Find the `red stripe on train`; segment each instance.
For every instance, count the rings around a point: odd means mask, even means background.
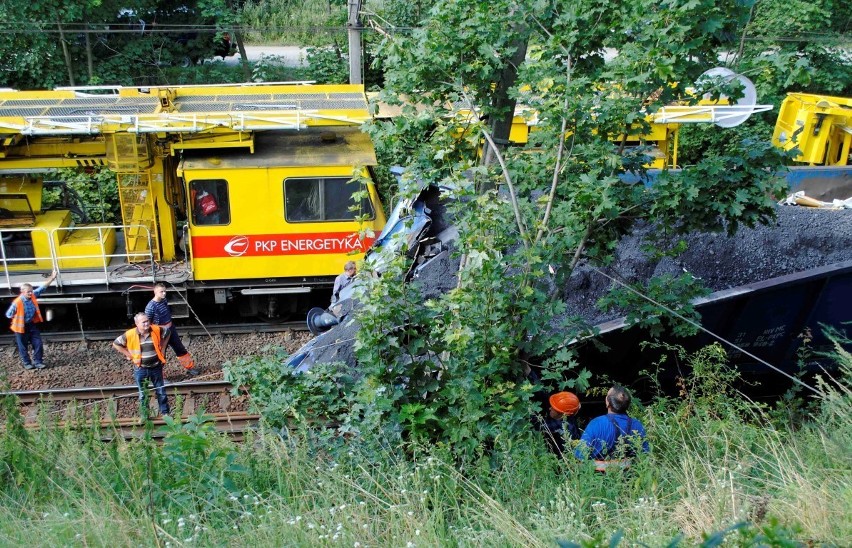
[[[248,235],[198,236],[192,237],[192,250],[195,258],[240,257],[261,256],[278,256],[324,254],[334,254],[365,251],[373,242],[374,238],[359,239],[358,235],[350,232],[336,233],[276,234]]]

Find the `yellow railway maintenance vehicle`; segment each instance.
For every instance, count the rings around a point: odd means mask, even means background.
[[[699,81],[709,78],[717,79],[721,82],[737,82],[741,87],[742,96],[734,102],[724,95],[714,99],[708,94],[698,98],[697,104],[668,104],[651,113],[644,113],[645,125],[635,124],[627,134],[610,135],[609,139],[615,143],[623,143],[626,148],[642,147],[649,160],[645,167],[656,170],[678,168],[679,129],[685,124],[702,124],[711,123],[722,128],[731,128],[742,124],[753,114],[770,111],[773,106],[757,104],[757,93],[754,84],[746,77],[723,67],[716,67],[705,72],[699,77]],[[530,133],[536,130],[537,112],[520,105],[516,108],[509,139],[510,143],[522,145],[528,142]],[[470,116],[470,112],[462,108],[463,117]],[[691,95],[695,90],[688,90]]]
[[[799,149],[795,160],[812,165],[844,166],[849,164],[852,141],[852,98],[847,98],[801,93],[790,93],[783,101],[773,135],[773,144],[787,150]]]
[[[144,304],[151,294],[144,287],[161,280],[187,298],[171,298],[173,306],[183,303],[238,304],[240,314],[280,317],[295,309],[301,295],[305,305],[326,297],[315,290],[329,287],[347,260],[359,258],[386,223],[371,175],[376,160],[372,142],[358,127],[370,117],[362,86],[336,85],[261,84],[134,88],[110,87],[0,92],[0,258],[5,273],[0,283],[12,296],[21,282],[35,282],[33,274],[58,269],[57,290],[42,297],[43,308],[55,310],[67,305],[122,299],[130,312]],[[116,174],[122,220],[121,224],[76,224],[69,209],[42,210],[43,178],[57,168],[104,166]]]

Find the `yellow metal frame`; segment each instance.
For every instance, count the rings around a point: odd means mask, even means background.
[[[258,151],[253,157],[225,152],[208,155],[196,155],[185,159],[176,173],[186,181],[186,196],[191,200],[191,183],[201,180],[225,180],[228,184],[228,207],[231,222],[220,225],[197,225],[190,222],[189,245],[194,278],[199,281],[232,279],[322,277],[339,274],[346,261],[360,258],[372,239],[361,241],[357,238],[358,231],[380,232],[386,221],[375,186],[366,167],[377,164],[372,144],[366,134],[353,129],[337,129],[335,140],[320,144],[331,137],[328,132],[316,130],[297,134],[258,137]],[[285,218],[284,181],[293,178],[352,178],[356,171],[366,178],[369,197],[374,209],[374,218],[365,221],[289,222]]]
[[[111,133],[157,133],[161,134],[246,132],[288,128],[297,129],[315,126],[359,125],[370,118],[362,85],[255,85],[235,84],[231,85],[134,88],[110,87],[108,95],[94,94],[90,87],[84,94],[70,90],[0,92],[0,133],[30,135],[91,135]],[[46,104],[36,106],[32,102],[36,99]],[[130,106],[139,111],[132,112]]]
[[[648,146],[652,149],[650,153],[652,160],[645,167],[658,169],[676,167],[678,158],[677,149],[679,140],[678,135],[681,124],[691,123],[717,123],[755,113],[770,110],[771,105],[733,105],[705,102],[692,106],[675,105],[663,107],[658,111],[645,117],[650,130],[643,132],[638,124],[625,138],[624,133],[610,137],[610,141],[617,142],[624,140],[627,146]],[[518,105],[510,130],[509,143],[516,145],[523,145],[529,142],[529,134],[537,130],[537,114],[523,105]],[[463,127],[471,122],[473,114],[469,109],[463,108],[452,112],[458,124]],[[462,130],[458,129],[461,137]]]
[[[373,218],[363,223],[347,221],[288,223],[285,218],[283,184],[286,178],[325,177],[352,177],[352,167],[318,167],[310,170],[287,168],[270,169],[256,174],[238,170],[212,170],[187,172],[188,184],[200,179],[226,179],[230,190],[251,184],[252,192],[229,190],[231,223],[227,225],[206,226],[190,225],[190,251],[195,280],[220,280],[238,278],[295,278],[309,276],[332,276],[340,273],[346,261],[360,259],[370,242],[360,242],[355,235],[361,230],[368,230],[378,235],[385,223],[385,215],[380,205],[374,183],[368,183],[367,189],[375,209]],[[333,238],[339,250],[288,254],[282,241],[292,245],[291,240],[325,241]],[[222,249],[237,238],[246,238],[247,245],[256,246],[243,255],[202,256],[199,242]],[[263,250],[263,255],[251,254]],[[327,243],[314,246],[318,249]]]
[[[847,98],[801,93],[790,93],[783,101],[772,139],[773,144],[786,150],[798,149],[800,153],[794,160],[814,165],[848,165],[852,143],[852,98]]]

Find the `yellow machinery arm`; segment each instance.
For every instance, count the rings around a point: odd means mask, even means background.
[[[60,89],[51,91],[18,91],[0,92],[0,130],[6,137],[17,134],[26,136],[71,135],[92,135],[112,133],[152,133],[167,134],[217,132],[245,132],[272,129],[297,129],[321,125],[357,125],[369,118],[363,87],[344,85],[235,85],[126,88],[121,87]],[[95,91],[111,91],[106,94]]]
[[[800,153],[794,160],[815,165],[848,165],[852,140],[852,98],[846,98],[800,93],[790,93],[783,102],[773,134],[773,144],[787,150],[798,149]]]

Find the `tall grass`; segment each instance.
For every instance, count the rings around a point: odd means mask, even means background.
[[[537,436],[513,441],[469,462],[459,462],[439,447],[397,447],[336,437],[330,443],[315,431],[261,432],[239,446],[216,434],[199,416],[187,425],[170,425],[164,447],[148,439],[104,444],[98,432],[45,427],[38,431],[24,430],[10,413],[0,448],[0,545],[134,545],[367,546],[552,546],[557,540],[602,545],[619,534],[628,544],[666,545],[674,539],[692,546],[713,532],[725,531],[735,544],[748,545],[796,542],[852,546],[852,405],[852,362],[843,366],[844,384],[825,384],[807,422],[789,427],[762,407],[740,400],[662,400],[640,412],[649,432],[653,453],[639,458],[627,474],[595,474],[588,463],[554,458]]]

